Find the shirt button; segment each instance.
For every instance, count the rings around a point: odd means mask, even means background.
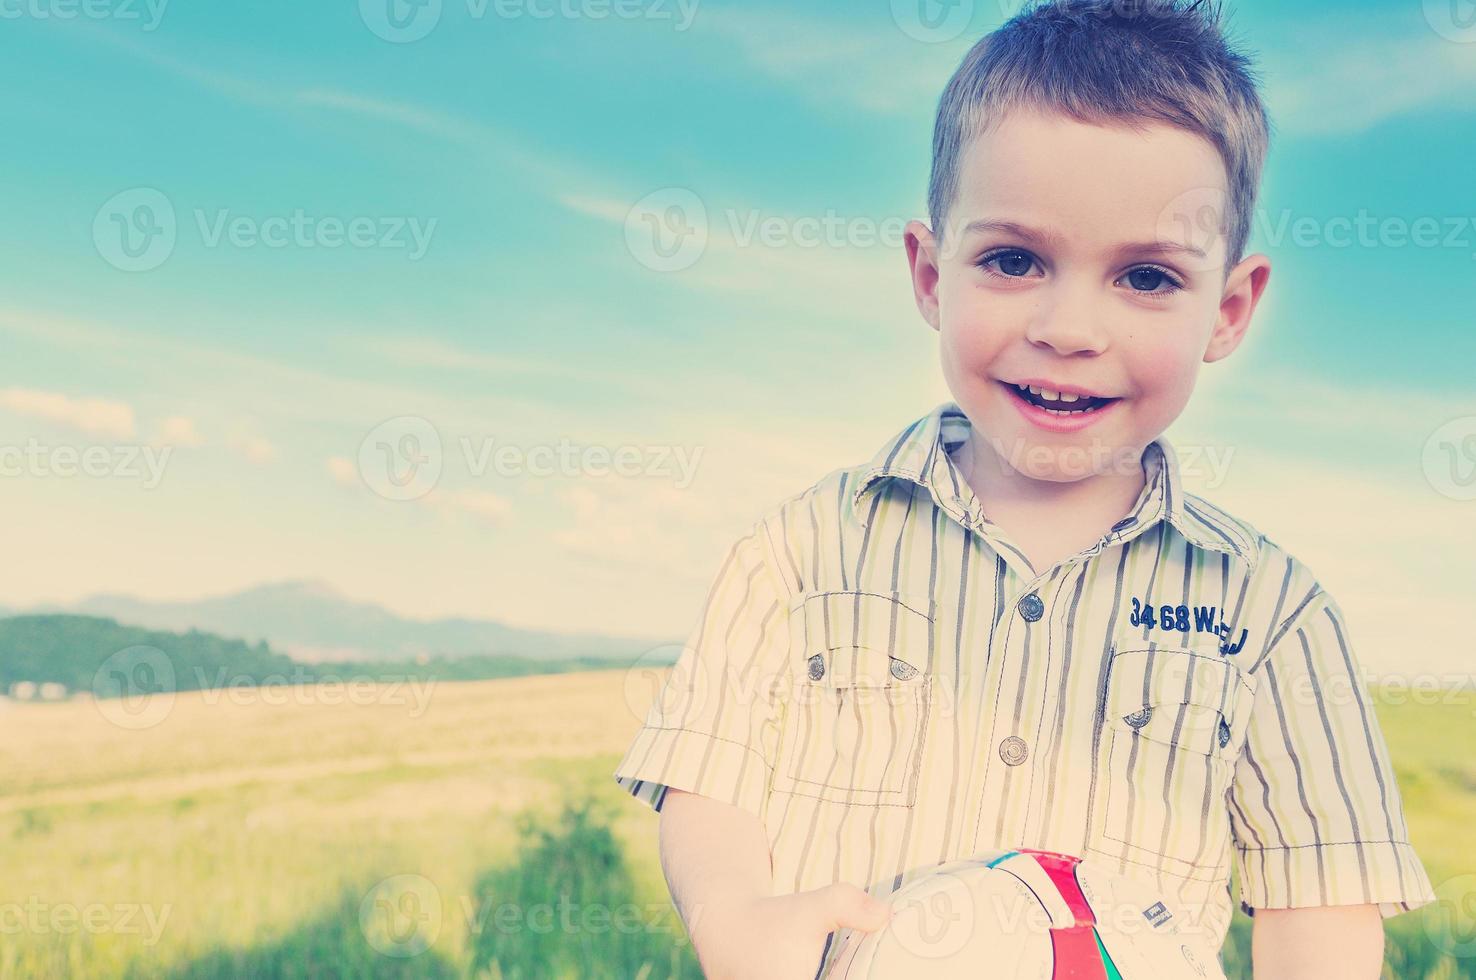
[[[1024,762],[1028,755],[1028,748],[1024,740],[1017,736],[1009,736],[1001,741],[999,748],[1000,757],[1007,765],[1017,766]]]
[[[1231,738],[1231,731],[1227,722],[1222,718],[1219,723],[1218,730],[1218,743],[1221,748],[1225,747],[1229,742]]]
[[[1111,528],[1112,531],[1119,531],[1131,526],[1134,522],[1134,518],[1125,518],[1114,523]]]
[[[1124,716],[1124,721],[1131,727],[1136,729],[1145,726],[1150,719],[1152,711],[1151,707],[1144,706]]]
[[[1038,621],[1042,616],[1044,607],[1043,602],[1036,593],[1030,593],[1020,600],[1018,606],[1020,612],[1024,619],[1030,622]]]
[[[811,680],[817,681],[823,678],[825,671],[825,665],[823,655],[817,654],[809,658],[808,663],[808,675]]]
[[[906,680],[910,679],[917,674],[917,668],[906,662],[892,657],[890,665],[890,672],[892,676],[900,680]]]

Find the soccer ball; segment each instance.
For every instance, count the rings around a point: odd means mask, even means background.
[[[1226,980],[1216,957],[1149,885],[1074,857],[1040,850],[1023,849],[982,854],[943,865],[888,897],[895,910],[890,924],[870,933],[848,930],[828,976],[834,980],[909,980],[913,977],[1030,980]]]

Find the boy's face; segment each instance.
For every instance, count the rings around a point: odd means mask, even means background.
[[[1142,130],[1086,124],[1061,115],[1016,111],[964,150],[943,244],[919,221],[908,225],[907,244],[919,309],[939,334],[943,370],[950,392],[978,431],[1008,465],[1032,479],[1070,482],[1137,457],[1178,416],[1190,397],[1199,365],[1226,357],[1239,344],[1271,269],[1265,256],[1248,256],[1225,275],[1226,245],[1221,218],[1226,197],[1226,173],[1215,147],[1195,134],[1144,120]],[[1113,399],[1090,412],[1057,416],[1027,403],[1015,386],[1024,381]],[[1095,402],[1061,403],[1063,411]]]

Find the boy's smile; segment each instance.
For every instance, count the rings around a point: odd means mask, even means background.
[[[907,243],[919,309],[939,334],[942,368],[951,393],[973,424],[973,453],[980,477],[1022,490],[1021,481],[1070,482],[1101,473],[1114,460],[1132,460],[1178,416],[1190,398],[1199,364],[1222,359],[1238,346],[1269,273],[1269,261],[1255,254],[1226,272],[1226,170],[1216,147],[1195,134],[1156,122],[1092,124],[1054,113],[1015,111],[965,148],[942,242],[920,221],[909,224]]]

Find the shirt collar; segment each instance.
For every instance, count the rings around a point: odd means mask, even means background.
[[[967,437],[970,421],[957,404],[947,400],[891,438],[859,471],[852,494],[853,512],[864,525],[866,518],[865,500],[881,485],[893,479],[906,480],[929,490],[938,505],[966,527],[996,528],[978,513],[971,515],[965,511],[966,487],[948,452],[940,452],[940,446],[953,446]],[[1147,445],[1141,458],[1145,471],[1145,487],[1127,517],[1117,523],[1107,537],[1110,542],[1128,542],[1164,519],[1194,546],[1238,557],[1254,568],[1258,554],[1258,545],[1244,526],[1201,498],[1190,498],[1184,490],[1176,451],[1166,437],[1160,436]]]

